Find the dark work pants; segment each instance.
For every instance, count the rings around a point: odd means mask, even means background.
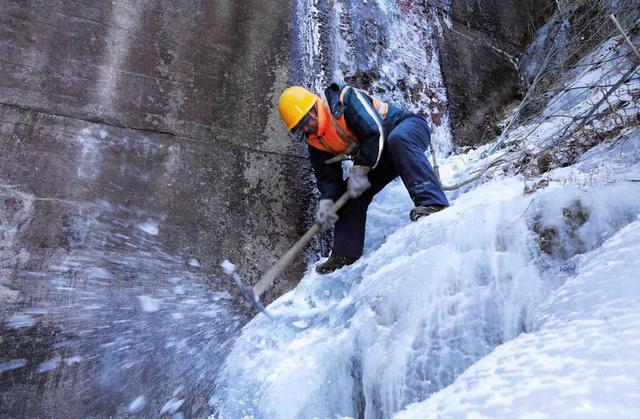
[[[435,205],[448,206],[448,201],[426,156],[425,152],[430,142],[430,134],[427,122],[418,117],[410,117],[402,122],[392,130],[387,139],[380,162],[369,174],[369,180],[372,186],[356,199],[349,200],[338,213],[340,217],[335,226],[333,251],[331,256],[339,256],[360,257],[363,251],[367,208],[375,195],[399,175],[416,206],[422,206]]]

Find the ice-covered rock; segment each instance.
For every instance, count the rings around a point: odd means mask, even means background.
[[[457,377],[477,361],[487,356],[510,356],[512,352],[493,352],[495,348],[521,335],[516,341],[531,342],[531,330],[545,331],[539,313],[559,291],[553,291],[567,278],[574,278],[573,270],[609,237],[634,220],[640,212],[640,184],[622,181],[623,177],[639,175],[640,146],[629,146],[621,153],[619,146],[608,145],[592,150],[576,166],[551,172],[552,184],[530,195],[523,194],[524,179],[508,176],[484,184],[459,197],[449,209],[389,234],[384,242],[353,265],[324,278],[311,271],[297,288],[268,307],[277,320],[272,322],[260,315],[244,329],[227,361],[221,381],[225,396],[215,402],[224,418],[242,414],[276,418],[345,416],[389,417],[410,404],[422,400],[457,381]],[[579,269],[579,276],[594,264]],[[579,369],[573,373],[576,380],[582,375]],[[534,357],[528,363],[545,362]],[[635,277],[625,279],[632,287]],[[379,225],[376,234],[385,234]],[[619,273],[629,276],[629,269]],[[399,183],[390,189],[403,188]],[[516,357],[513,362],[526,362]]]
[[[633,118],[633,109],[626,109],[619,115],[604,113],[591,127],[607,134],[599,144],[588,143],[589,151],[577,150],[572,160],[545,168],[544,177],[527,178],[507,167],[451,194],[452,207],[411,225],[406,217],[411,205],[403,185],[395,181],[376,198],[369,213],[365,254],[357,263],[324,277],[310,269],[297,287],[267,307],[275,321],[259,315],[244,328],[228,357],[210,403],[221,418],[376,417],[416,417],[517,416],[539,412],[541,416],[605,417],[608,410],[626,418],[640,414],[637,394],[623,389],[638,387],[639,375],[624,369],[640,364],[638,348],[637,261],[640,203],[640,130],[615,128],[615,117]],[[563,110],[569,119],[546,114],[506,135],[506,143],[521,150],[538,151],[553,144],[559,133],[601,99],[603,92],[593,89],[563,91],[550,100],[548,114]],[[449,184],[469,177],[471,173],[503,155],[497,143],[442,161],[443,183]],[[622,73],[587,64],[574,73],[569,85],[603,79],[615,84]],[[610,98],[627,102],[640,83],[636,80]],[[623,58],[606,66],[630,66]]]
[[[637,279],[640,268],[640,221],[636,221],[626,227],[605,242],[603,246],[579,257],[577,274],[556,290],[538,310],[535,319],[543,325],[534,332],[525,334],[499,347],[490,355],[480,361],[459,377],[454,384],[435,394],[426,401],[412,405],[395,417],[399,419],[450,417],[520,417],[536,412],[537,417],[560,417],[567,418],[606,417],[629,418],[637,417],[640,412],[640,341],[640,309],[636,303],[640,298],[640,284]]]

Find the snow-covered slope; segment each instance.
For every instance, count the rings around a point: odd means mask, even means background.
[[[636,132],[624,142],[606,144],[590,152],[574,167],[551,172],[552,184],[532,195],[523,195],[524,180],[508,176],[484,184],[458,198],[450,209],[392,233],[377,247],[352,266],[325,278],[309,271],[297,288],[268,307],[277,319],[274,323],[260,315],[246,327],[227,361],[224,373],[224,398],[213,403],[220,406],[221,417],[250,416],[272,418],[325,417],[346,416],[389,417],[412,402],[421,401],[434,392],[448,387],[424,404],[412,405],[406,417],[424,417],[428,412],[441,411],[442,415],[461,414],[489,405],[485,413],[493,416],[530,394],[520,414],[542,402],[537,397],[554,393],[555,399],[544,406],[546,411],[557,412],[557,405],[567,406],[569,415],[576,406],[602,408],[590,392],[598,392],[604,402],[626,401],[620,408],[638,411],[637,393],[626,393],[629,384],[638,384],[639,375],[623,371],[640,361],[637,330],[640,308],[632,302],[640,298],[637,264],[632,254],[640,239],[637,217],[640,212],[640,184],[627,180],[640,179],[640,132]],[[382,199],[399,194],[400,184],[395,184]],[[483,360],[459,378],[463,371],[484,356]],[[381,240],[384,228],[373,229]],[[607,398],[606,394],[619,394],[618,399]],[[564,393],[556,390],[570,384]]]
[[[454,384],[435,394],[426,401],[412,405],[395,417],[399,419],[438,417],[467,417],[473,413],[489,417],[525,417],[534,413],[540,418],[567,417],[583,418],[597,417],[637,418],[640,412],[640,311],[637,304],[640,299],[640,221],[635,221],[607,241],[603,246],[578,258],[578,274],[556,291],[542,307],[542,328],[532,333],[525,334],[497,348],[492,354],[477,363],[456,380]]]
[[[597,217],[602,227],[593,229],[589,221],[578,229],[584,235],[583,244],[596,249],[570,259],[572,273],[565,284],[553,291],[543,304],[536,308],[532,324],[535,329],[499,347],[460,376],[452,385],[430,397],[427,401],[410,406],[396,418],[463,417],[476,413],[488,417],[568,417],[582,418],[596,417],[637,418],[640,414],[640,267],[640,220],[635,221],[615,233],[621,225],[637,216],[637,206],[640,199],[640,190],[628,180],[638,180],[640,156],[640,134],[637,130],[626,145],[604,146],[586,156],[574,172],[567,170],[565,174],[583,177],[597,166],[608,173],[605,179],[589,180],[581,187],[592,201],[586,208],[596,209],[601,214],[590,213],[590,218]],[[556,186],[551,194],[563,193],[567,188]],[[606,240],[602,246],[596,247],[601,240]]]

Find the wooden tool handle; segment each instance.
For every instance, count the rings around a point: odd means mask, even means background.
[[[278,275],[293,261],[295,257],[308,243],[321,228],[319,224],[314,224],[270,269],[269,269],[253,287],[253,291],[257,299],[270,287]],[[348,191],[347,191],[335,202],[331,208],[332,212],[337,213],[345,204],[350,198]]]

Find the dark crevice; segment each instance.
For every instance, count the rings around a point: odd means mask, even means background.
[[[81,117],[77,115],[48,111],[41,108],[29,107],[12,103],[0,102],[0,106],[10,108],[17,109],[22,112],[28,112],[68,119],[72,119],[89,123],[98,124],[116,128],[129,130],[143,133],[160,135],[172,137],[178,140],[182,140],[201,144],[213,147],[217,147],[219,141],[232,148],[241,148],[256,153],[268,155],[274,155],[300,159],[307,160],[308,156],[302,156],[293,154],[276,152],[258,149],[244,145],[238,145],[231,141],[222,138],[217,138],[215,143],[187,136],[166,130],[145,128],[135,127],[98,117]],[[12,123],[16,125],[22,125],[22,123],[15,121],[0,121],[1,122]],[[208,130],[213,127],[207,126]]]

